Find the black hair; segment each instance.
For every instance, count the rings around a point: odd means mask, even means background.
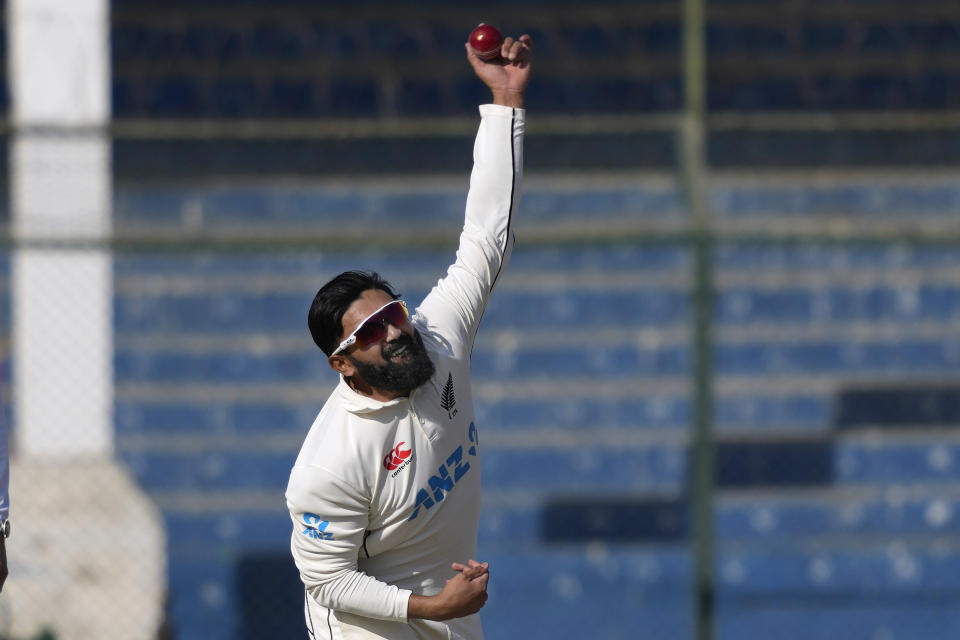
[[[375,272],[355,271],[348,271],[340,274],[325,284],[317,293],[308,312],[307,322],[313,340],[326,355],[330,356],[338,345],[343,330],[342,323],[343,316],[352,303],[360,297],[364,291],[375,289],[382,290],[395,300],[399,297],[388,282]]]

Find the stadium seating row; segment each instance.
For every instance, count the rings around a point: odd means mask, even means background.
[[[848,341],[843,339],[776,344],[757,342],[718,345],[714,352],[716,373],[723,375],[857,375],[894,373],[898,375],[954,373],[960,363],[960,345],[935,338],[921,340],[909,339],[894,341]],[[588,344],[551,347],[526,348],[521,345],[502,349],[477,350],[473,359],[473,372],[478,379],[525,380],[591,377],[601,375],[619,375],[632,377],[682,380],[691,373],[693,355],[688,344],[667,344],[647,347],[627,342],[621,345],[597,347]],[[131,382],[185,383],[292,384],[327,374],[328,364],[305,343],[300,353],[290,354],[236,352],[197,354],[163,350],[141,350],[118,353],[114,361],[115,374]]]
[[[464,68],[454,70],[448,62],[460,56],[466,28],[479,15],[463,9],[440,11],[418,6],[393,7],[387,11],[347,12],[288,2],[267,12],[252,2],[228,15],[206,6],[187,20],[175,10],[159,11],[137,3],[115,5],[112,24],[113,112],[121,118],[178,117],[234,118],[389,117],[468,113],[484,95]],[[709,107],[716,110],[952,108],[960,101],[960,78],[943,59],[960,49],[960,32],[949,12],[932,2],[912,14],[868,11],[855,5],[798,7],[780,0],[763,4],[735,2],[709,14],[706,38],[710,67]],[[510,22],[499,23],[507,32],[531,32],[543,65],[527,99],[538,112],[628,114],[679,109],[682,98],[680,75],[681,26],[678,6],[664,3],[649,11],[616,3],[598,3],[553,14],[546,20],[537,6],[510,7]],[[749,59],[768,61],[758,65],[742,64]]]
[[[281,188],[267,184],[254,185],[150,187],[144,186],[120,188],[114,198],[115,217],[126,226],[203,224],[204,229],[227,229],[250,225],[288,225],[303,229],[341,223],[347,218],[362,227],[390,212],[412,226],[442,226],[456,231],[464,201],[465,180],[448,184],[426,185],[419,192],[400,186],[389,187],[371,185],[358,189],[340,184],[298,183]],[[951,217],[960,205],[960,189],[949,176],[933,176],[922,184],[903,179],[839,180],[832,184],[763,183],[717,178],[709,192],[711,214],[722,221],[753,217],[796,219],[828,215],[900,217],[908,213],[933,219]],[[554,224],[562,222],[644,220],[683,217],[683,202],[679,187],[668,181],[641,180],[610,185],[581,185],[575,189],[556,185],[528,184],[524,191],[521,224]],[[831,250],[838,255],[866,255],[882,253],[880,248],[854,247]],[[759,249],[787,258],[811,252],[810,248]],[[644,260],[644,252],[633,252],[634,260]]]
[[[756,323],[788,323],[797,327],[817,322],[946,322],[955,318],[960,308],[960,284],[922,287],[919,291],[905,291],[888,287],[838,288],[824,292],[814,286],[778,291],[744,289],[718,292],[716,317],[720,326],[749,321]],[[625,317],[637,328],[671,327],[689,318],[688,291],[649,287],[638,281],[636,289],[567,291],[561,299],[557,293],[501,292],[497,305],[491,305],[484,317],[487,329],[512,329],[530,331],[547,326],[552,329],[622,329]],[[301,332],[307,308],[314,292],[306,289],[299,293],[278,294],[241,292],[212,294],[204,291],[174,295],[144,295],[119,298],[115,310],[117,327],[136,335],[192,329],[198,334],[213,333],[240,335],[258,331]],[[805,345],[815,350],[788,355],[785,345],[756,354],[728,349],[723,354],[747,363],[758,356],[776,356],[782,362],[791,358],[828,358],[837,363],[828,367],[886,368],[885,363],[910,365],[910,359],[936,356],[929,364],[931,368],[953,367],[952,348],[927,341],[918,341],[912,348],[866,343],[861,346],[877,351],[867,354],[836,355],[831,344]],[[757,363],[752,368],[781,366],[778,362]],[[673,372],[684,368],[672,354]],[[421,299],[417,292],[407,291],[411,300]]]
[[[198,63],[261,60],[288,62],[312,58],[359,59],[374,57],[411,58],[458,53],[467,34],[455,33],[448,15],[434,15],[432,22],[411,22],[401,14],[390,18],[339,20],[321,14],[282,12],[266,18],[256,12],[232,14],[227,20],[201,16],[190,22],[174,23],[158,15],[153,22],[135,13],[121,12],[114,21],[112,32],[112,54],[122,62],[173,59]],[[714,16],[705,31],[710,56],[745,55],[902,54],[908,51],[932,53],[960,51],[960,31],[947,15],[932,15],[923,20],[876,18],[852,21],[837,16],[809,17],[794,21],[773,21],[764,13],[738,22],[735,15]],[[681,43],[680,19],[665,19],[656,14],[644,19],[625,14],[620,22],[605,20],[610,8],[600,4],[593,19],[579,25],[573,20],[518,24],[514,28],[530,33],[544,55],[575,52],[579,56],[603,59],[613,56],[678,54]]]
[[[233,76],[204,79],[177,74],[150,78],[116,76],[112,89],[113,112],[119,118],[270,118],[274,119],[408,117],[471,115],[477,106],[490,98],[474,81],[453,79],[446,81],[407,79],[387,82],[377,77],[339,77],[319,80],[307,74],[282,78]],[[950,109],[960,102],[960,74],[935,69],[918,72],[867,72],[853,77],[828,72],[813,77],[778,74],[748,79],[734,79],[711,86],[707,107],[716,111]],[[682,81],[676,73],[644,79],[610,76],[590,78],[540,78],[527,94],[527,106],[540,114],[631,114],[680,110],[683,106]]]
[[[685,391],[652,395],[638,394],[597,398],[591,396],[558,398],[552,400],[484,397],[475,400],[477,421],[488,428],[512,432],[548,428],[563,432],[582,429],[586,423],[595,428],[614,428],[629,425],[631,429],[662,431],[682,431],[688,428],[691,418],[691,399]],[[238,403],[234,399],[212,397],[202,404],[171,403],[162,399],[128,399],[125,387],[120,387],[116,414],[116,429],[119,436],[200,433],[243,436],[256,433],[299,434],[313,421],[319,408],[316,401],[312,403],[289,402],[285,404],[270,400]],[[808,392],[763,394],[755,392],[719,396],[715,401],[715,426],[722,432],[760,431],[770,433],[821,433],[833,414],[834,404],[831,399]],[[317,389],[328,389],[328,385],[319,385]]]
[[[718,448],[718,483],[721,487],[784,486],[850,487],[905,484],[937,484],[946,486],[958,480],[960,444],[951,441],[936,443],[900,439],[882,444],[853,441],[762,444],[725,443]],[[578,495],[594,492],[632,492],[679,493],[686,484],[687,448],[680,444],[630,444],[626,437],[615,446],[544,446],[526,448],[484,447],[484,486],[491,491],[514,488]],[[180,451],[140,449],[120,454],[147,491],[281,491],[285,486],[299,441],[290,442],[291,446],[266,450],[253,439],[249,449],[208,451],[203,437],[193,447]]]

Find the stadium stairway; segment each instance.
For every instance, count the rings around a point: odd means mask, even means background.
[[[960,367],[960,250],[940,246],[770,245],[726,242],[716,248],[715,368],[718,488],[715,514],[718,637],[770,637],[749,631],[784,625],[786,637],[922,638],[956,620],[940,603],[956,590],[958,480],[955,384]],[[481,555],[498,569],[484,619],[488,638],[555,638],[591,619],[611,638],[686,637],[691,631],[691,573],[686,475],[692,357],[689,346],[691,255],[679,242],[523,243],[553,229],[602,224],[615,229],[680,219],[678,195],[666,180],[593,184],[530,180],[513,261],[487,311],[474,355],[474,394],[483,450],[485,493],[480,535]],[[155,188],[118,193],[117,224],[143,224],[170,231],[297,228],[320,234],[348,215],[359,227],[384,219],[449,237],[450,247],[332,252],[305,249],[118,253],[115,263],[117,453],[162,508],[168,529],[172,622],[181,638],[268,637],[264,630],[300,635],[300,585],[287,552],[290,529],[281,494],[302,437],[335,381],[304,330],[307,305],[323,280],[358,265],[384,272],[408,300],[419,300],[448,266],[462,206],[462,185],[441,181],[429,184],[226,188]],[[882,183],[854,176],[831,183],[718,181],[710,195],[720,224],[761,215],[781,221],[833,217],[897,221],[907,209],[937,225],[950,219],[960,195],[950,180],[932,175]],[[867,626],[855,627],[856,613],[879,613]],[[870,413],[884,397],[894,408]]]

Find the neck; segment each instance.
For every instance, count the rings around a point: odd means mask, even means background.
[[[394,392],[384,391],[375,388],[355,377],[349,377],[345,379],[347,383],[353,390],[362,395],[381,402],[386,402],[401,397],[409,396],[409,391],[405,392]]]

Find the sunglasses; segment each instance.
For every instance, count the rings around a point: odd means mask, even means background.
[[[362,348],[383,340],[386,336],[388,324],[400,328],[407,323],[409,316],[407,308],[404,302],[400,300],[393,300],[380,308],[368,317],[345,339],[341,343],[331,355],[337,354],[355,343]]]

